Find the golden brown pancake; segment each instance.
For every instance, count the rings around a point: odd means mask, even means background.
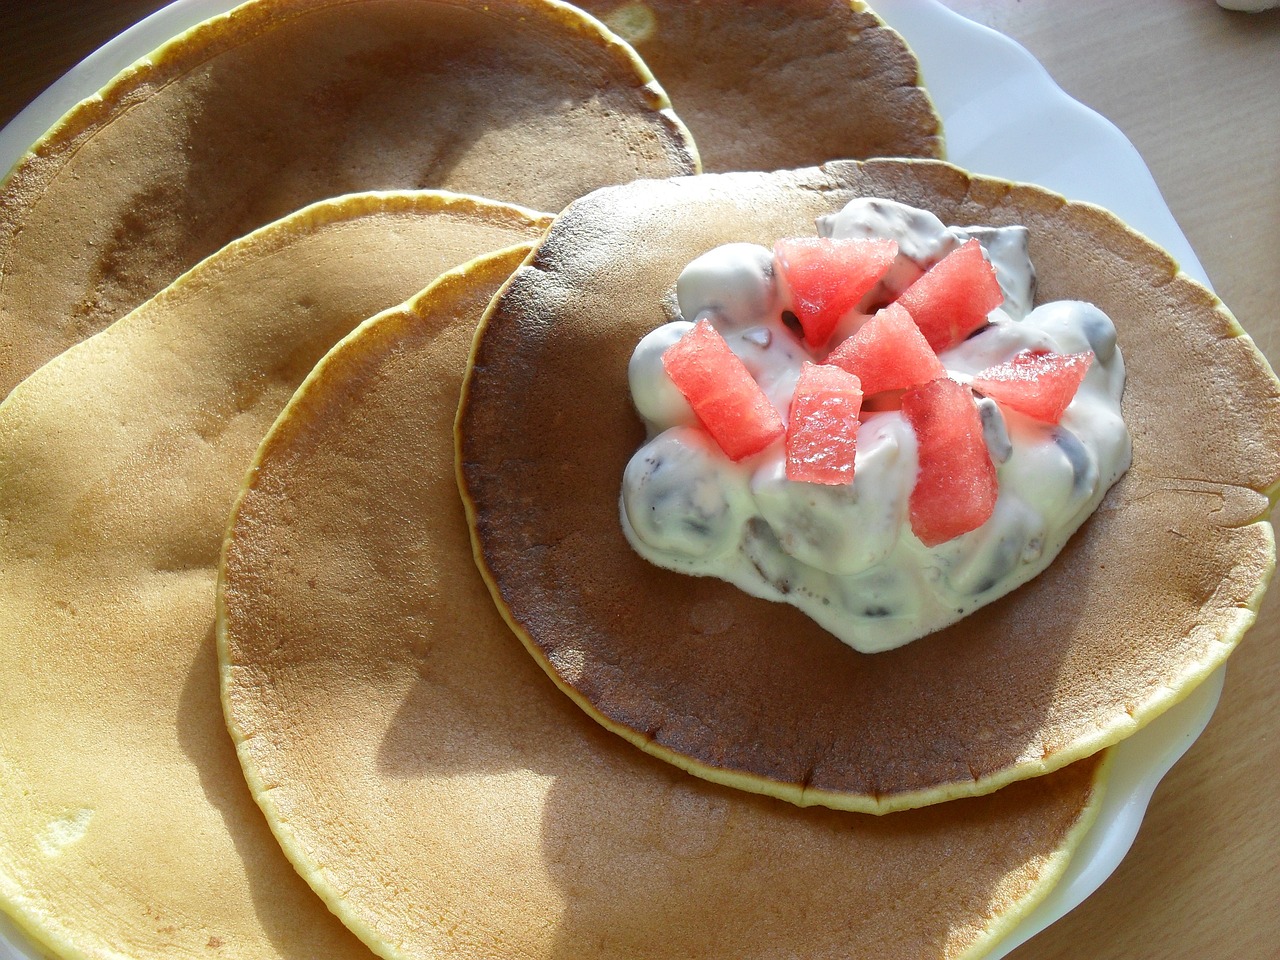
[[[1095,759],[989,796],[883,818],[794,806],[697,780],[632,749],[594,724],[555,690],[503,623],[476,569],[453,471],[453,416],[473,330],[490,296],[523,256],[514,250],[447,275],[409,304],[365,323],[321,361],[273,428],[250,471],[224,553],[219,624],[225,706],[248,780],[290,857],[335,912],[379,953],[391,958],[490,960],[494,957],[671,960],[847,957],[924,958],[972,956],[984,950],[1047,889],[1092,818],[1100,769]]]
[[[1098,207],[1068,201],[1043,189],[972,175],[941,162],[885,160],[766,175],[719,175],[600,191],[567,209],[488,315],[459,418],[459,455],[479,556],[495,596],[515,630],[560,686],[602,723],[652,753],[706,777],[804,802],[881,812],[974,794],[1060,767],[1130,734],[1181,698],[1223,661],[1252,621],[1275,560],[1269,511],[1280,476],[1280,386],[1260,353],[1213,294],[1179,272],[1169,256]],[[1115,321],[1129,373],[1122,409],[1133,437],[1133,466],[1045,574],[946,630],[890,652],[862,656],[836,640],[794,608],[753,598],[717,579],[687,577],[651,566],[632,551],[619,528],[618,498],[623,468],[645,436],[628,396],[627,363],[640,336],[661,323],[675,278],[691,258],[719,244],[813,234],[814,217],[837,210],[853,196],[885,196],[934,211],[945,223],[1026,224],[1042,300],[1080,299],[1096,303]]]
[[[626,45],[572,8],[542,0],[258,0],[197,26],[124,71],[100,93],[67,113],[0,188],[0,395],[46,360],[126,313],[197,261],[251,230],[321,199],[356,191],[439,187],[554,211],[599,185],[696,172],[696,151],[648,70]]]
[[[918,62],[904,40],[859,0],[748,0],[744,2],[709,0],[580,0],[577,5],[598,17],[637,49],[672,98],[673,105],[695,136],[706,172],[788,169],[834,160],[888,156],[940,158],[944,153],[940,121],[920,80]]]
[[[226,521],[247,465],[274,418],[319,357],[362,320],[418,291],[442,271],[481,252],[535,239],[548,221],[527,211],[454,195],[407,193],[352,196],[310,207],[222,250],[114,325],[51,362],[17,388],[0,407],[0,646],[0,905],[45,948],[61,956],[171,960],[176,957],[290,958],[368,958],[368,951],[335,920],[282,856],[246,787],[220,710],[214,633],[216,568]]]

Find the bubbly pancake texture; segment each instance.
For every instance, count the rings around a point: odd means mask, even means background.
[[[1265,360],[1217,298],[1181,273],[1168,255],[1098,207],[1068,201],[1043,189],[973,175],[941,162],[880,160],[766,175],[715,175],[602,190],[570,206],[491,310],[477,347],[459,421],[459,455],[479,556],[499,605],[537,660],[592,716],[647,751],[712,779],[809,803],[880,812],[979,793],[1062,766],[1130,734],[1181,698],[1223,661],[1252,621],[1275,560],[1269,513],[1280,476],[1280,387]],[[722,582],[661,571],[633,553],[619,528],[618,495],[622,471],[644,434],[627,392],[627,361],[641,336],[670,317],[674,281],[692,257],[731,240],[763,243],[812,232],[815,217],[837,210],[854,196],[883,196],[933,211],[947,224],[1025,224],[1039,279],[1038,302],[1076,298],[1094,303],[1114,320],[1129,370],[1122,411],[1133,435],[1133,466],[1044,575],[947,629],[891,652],[860,656],[789,606],[755,599]]]
[[[582,0],[578,3],[635,47],[652,69],[696,139],[706,172],[788,169],[836,159],[860,159],[879,156],[938,158],[944,154],[940,121],[920,80],[919,64],[903,39],[859,0],[749,0],[733,3],[680,0]]]
[[[220,251],[114,325],[59,357],[22,383],[0,407],[0,646],[6,665],[0,679],[0,906],[44,948],[60,956],[145,960],[226,956],[244,960],[364,960],[369,951],[331,915],[284,858],[246,787],[220,710],[214,630],[216,570],[225,526],[244,472],[274,418],[319,357],[360,322],[417,292],[441,272],[480,253],[537,238],[549,221],[529,211],[445,193],[356,195],[310,207]]]
[[[648,70],[624,43],[570,6],[544,0],[255,0],[191,29],[123,72],[96,96],[73,108],[0,185],[0,396],[46,360],[126,313],[202,258],[249,231],[318,200],[355,191],[438,188],[476,194],[553,211],[600,185],[697,172],[697,151]]]
[[[515,249],[447,275],[407,306],[368,321],[323,359],[274,426],[249,473],[224,551],[219,628],[224,701],[246,776],[289,856],[339,916],[380,954],[391,958],[647,960],[813,957],[953,958],[978,956],[1051,886],[1094,814],[1103,770],[1096,759],[986,797],[884,818],[796,807],[692,778],[631,748],[595,725],[557,691],[506,629],[476,569],[453,471],[453,419],[472,333],[489,298],[525,253]]]

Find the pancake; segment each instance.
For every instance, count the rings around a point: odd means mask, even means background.
[[[698,143],[704,170],[710,172],[788,169],[834,160],[887,156],[940,158],[943,154],[942,127],[919,77],[919,64],[904,40],[859,0],[751,0],[734,4],[681,0],[582,0],[576,4],[599,18],[636,48],[656,75]]]
[[[176,957],[291,958],[369,958],[369,952],[334,919],[283,857],[244,782],[219,705],[214,627],[217,554],[242,475],[272,421],[317,359],[359,322],[418,291],[442,271],[481,252],[535,239],[548,223],[540,214],[439,192],[357,195],[310,207],[218,252],[118,323],[51,362],[19,386],[0,407],[0,649],[6,665],[0,678],[0,905],[41,947],[61,956],[171,960]]]
[[[201,259],[243,234],[315,201],[354,191],[438,188],[486,196],[553,212],[596,186],[697,171],[696,150],[649,72],[627,46],[569,6],[542,0],[489,0],[483,5],[454,0],[259,0],[191,29],[123,72],[98,94],[73,109],[33,148],[0,189],[0,396],[46,360],[126,313]]]
[[[768,175],[718,175],[602,190],[567,209],[485,320],[459,419],[459,458],[481,565],[511,625],[558,684],[603,724],[649,752],[709,778],[807,803],[882,812],[980,793],[1069,764],[1132,733],[1181,698],[1224,660],[1253,620],[1275,560],[1269,512],[1280,475],[1280,385],[1261,354],[1214,295],[1179,272],[1169,256],[1100,208],[1067,201],[1040,188],[971,175],[941,162],[883,160]],[[884,196],[931,210],[946,223],[1026,224],[1041,300],[1091,300],[1115,321],[1129,373],[1122,408],[1133,438],[1133,466],[1044,574],[946,630],[892,651],[865,656],[840,643],[791,606],[754,599],[720,580],[682,576],[650,565],[632,551],[619,527],[618,496],[624,467],[645,436],[628,394],[627,363],[640,336],[665,321],[676,276],[693,257],[721,243],[813,234],[814,217],[837,210],[854,196]]]
[[[1050,886],[1094,814],[1102,769],[1095,759],[988,797],[882,818],[790,805],[700,781],[634,750],[590,721],[553,687],[508,631],[477,573],[453,474],[453,414],[474,327],[492,293],[521,259],[515,250],[447,275],[407,306],[366,322],[323,360],[276,422],[248,476],[224,552],[219,623],[224,703],[246,776],[289,856],[336,913],[381,955],[392,958],[670,958],[965,957],[978,955]]]

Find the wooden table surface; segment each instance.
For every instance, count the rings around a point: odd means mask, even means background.
[[[1137,147],[1218,292],[1274,366],[1280,361],[1280,9],[1254,15],[1223,11],[1211,0],[1018,0],[944,0],[952,9],[1014,38],[1032,52],[1065,91],[1113,121]],[[1078,909],[1012,955],[1019,960],[1276,960],[1280,955],[1280,599],[1280,588],[1266,597],[1258,622],[1231,659],[1222,700],[1209,728],[1159,786],[1131,853],[1107,883]]]
[[[1280,360],[1280,9],[1261,14],[1226,13],[1210,0],[1074,0],[944,0],[954,10],[1013,37],[1029,49],[1067,92],[1115,122],[1137,146],[1216,288],[1273,363]],[[1159,787],[1133,849],[1112,878],[1080,908],[1014,953],[1015,960],[1274,960],[1280,956],[1280,706],[1280,589],[1269,594],[1257,624],[1232,659],[1221,704],[1207,731]],[[0,26],[0,125],[62,73],[108,38],[163,5],[159,0],[63,0],[10,5]]]

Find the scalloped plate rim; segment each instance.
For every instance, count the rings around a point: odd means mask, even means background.
[[[976,172],[1041,184],[1068,197],[1104,205],[1168,250],[1190,276],[1208,285],[1207,277],[1136,149],[1112,123],[1063,92],[1031,53],[1007,37],[954,13],[936,0],[877,0],[874,11],[905,37],[920,59],[923,78],[943,119],[949,159]],[[1220,669],[1181,703],[1117,746],[1109,783],[1097,819],[1056,886],[987,954],[987,960],[998,960],[1082,902],[1115,870],[1132,844],[1157,784],[1202,732],[1212,716],[1222,690],[1225,668]],[[95,94],[120,71],[188,28],[240,5],[232,0],[176,0],[110,40],[60,78],[0,130],[0,170],[9,171],[35,141],[75,104]],[[0,913],[0,960],[44,960],[9,918]],[[990,78],[974,92],[974,75]],[[1040,150],[1031,149],[1028,131],[1033,131]],[[1054,162],[1046,164],[1048,145],[1052,145]],[[1000,123],[987,119],[999,109]]]

